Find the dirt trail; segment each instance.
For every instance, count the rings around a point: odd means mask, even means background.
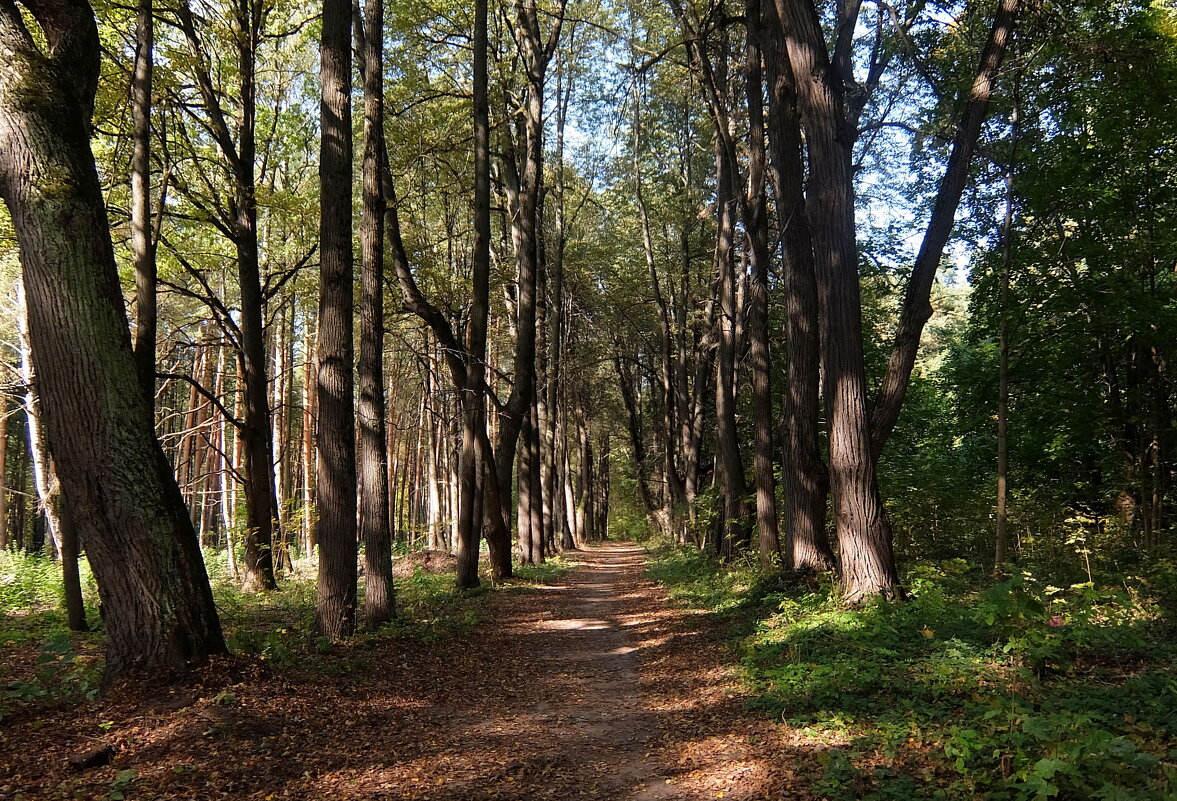
[[[0,734],[0,798],[102,798],[128,770],[135,778],[121,789],[128,799],[353,799],[457,801],[484,799],[597,799],[613,801],[797,798],[780,742],[766,752],[770,724],[751,722],[741,713],[720,631],[709,630],[703,618],[669,607],[658,588],[643,578],[644,552],[638,546],[608,544],[576,554],[582,564],[554,585],[537,585],[489,596],[471,633],[432,641],[386,640],[340,649],[289,670],[212,673],[202,684],[150,699],[115,698],[61,713],[57,720],[25,721]],[[119,753],[113,765],[76,774],[64,766],[68,755],[95,742],[112,742]]]
[[[580,772],[582,783],[594,797],[650,800],[674,797],[672,787],[657,775],[657,766],[646,756],[659,734],[655,719],[646,705],[639,681],[638,642],[632,629],[646,622],[641,574],[645,554],[639,547],[616,545],[597,548],[577,557],[584,563],[560,586],[546,588],[551,600],[548,610],[535,619],[520,620],[503,631],[508,637],[519,638],[536,657],[536,669],[557,686],[552,700],[540,700],[509,722],[524,726],[536,726],[552,735],[552,745],[545,759],[554,770]]]

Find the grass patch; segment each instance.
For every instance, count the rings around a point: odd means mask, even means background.
[[[839,742],[844,747],[823,751],[824,781],[818,789],[831,799],[935,798],[1147,800],[1173,798],[1177,788],[1177,647],[1169,615],[1172,565],[1160,564],[1144,575],[1105,577],[1099,582],[1057,587],[1023,572],[997,584],[978,567],[961,560],[911,565],[904,579],[912,599],[849,610],[840,604],[834,587],[819,582],[802,584],[759,574],[751,565],[721,566],[696,551],[662,550],[651,560],[650,577],[667,585],[672,598],[740,623],[738,646],[745,681],[755,694],[754,708],[783,721],[816,743]]]
[[[39,555],[0,550],[0,647],[9,649],[0,662],[0,680],[7,686],[7,701],[0,695],[0,706],[48,699],[77,700],[92,693],[101,671],[102,621],[98,614],[97,589],[85,559],[80,562],[92,633],[69,632],[64,618],[61,566]],[[314,670],[316,663],[307,659],[336,649],[314,633],[316,589],[315,566],[311,560],[296,560],[294,572],[280,577],[279,590],[267,593],[243,593],[233,577],[225,551],[205,551],[205,559],[227,643],[234,654],[258,658],[279,669],[300,664]],[[395,578],[397,619],[378,632],[357,634],[352,643],[362,649],[387,639],[408,638],[429,642],[467,633],[481,621],[488,592],[526,592],[533,585],[554,582],[577,563],[558,556],[540,565],[517,566],[515,580],[495,585],[486,574],[479,589],[458,593],[454,588],[454,573],[432,573],[418,569],[412,576]],[[362,611],[364,584],[360,580],[359,603]]]

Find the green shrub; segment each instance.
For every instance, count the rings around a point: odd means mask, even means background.
[[[739,643],[745,679],[754,692],[752,705],[821,740],[836,735],[849,739],[847,748],[820,752],[825,776],[818,789],[833,799],[933,798],[1161,800],[1177,794],[1177,680],[1172,624],[1164,615],[1171,587],[1165,576],[1116,577],[1058,588],[1024,571],[996,585],[979,567],[958,559],[914,564],[904,577],[911,599],[845,609],[832,586],[778,580],[774,591],[756,593],[770,581],[764,576],[749,584],[744,565],[730,572],[700,554],[665,552],[654,561],[649,575],[668,585],[672,597],[726,616],[739,609],[752,617],[750,633]],[[923,767],[918,775],[909,767],[915,754]],[[775,609],[764,610],[764,600],[776,598]]]

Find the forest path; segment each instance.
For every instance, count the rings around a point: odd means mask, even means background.
[[[532,799],[627,801],[812,798],[792,773],[798,752],[789,742],[773,741],[771,722],[747,718],[737,693],[725,633],[712,618],[669,605],[661,589],[643,576],[645,552],[632,544],[601,544],[571,555],[580,564],[554,584],[526,584],[483,596],[467,608],[478,624],[456,632],[431,629],[365,640],[307,658],[283,670],[238,659],[203,671],[198,683],[151,697],[128,693],[0,730],[0,799],[103,798],[114,788],[130,799],[197,799],[341,801]],[[68,769],[67,756],[104,742],[117,752],[113,765],[79,772]]]

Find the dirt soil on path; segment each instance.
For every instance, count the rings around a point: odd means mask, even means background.
[[[722,632],[703,616],[668,606],[659,588],[643,578],[644,552],[639,546],[606,544],[576,554],[582,564],[553,585],[535,585],[489,596],[473,631],[434,642],[383,640],[342,648],[282,671],[239,661],[206,670],[197,684],[158,693],[147,699],[124,694],[46,715],[0,722],[0,799],[123,798],[132,799],[429,799],[440,801],[491,799],[805,799],[790,766],[814,757],[784,740],[777,726],[743,714]],[[69,766],[69,757],[107,743],[114,747],[113,764],[78,772]]]

